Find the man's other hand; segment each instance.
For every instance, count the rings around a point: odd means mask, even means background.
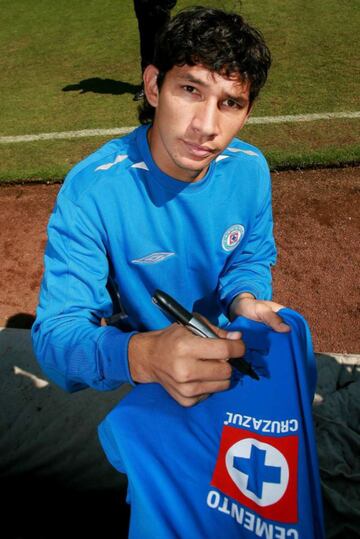
[[[258,322],[262,322],[269,326],[277,332],[285,333],[291,330],[290,326],[284,323],[281,317],[276,313],[285,306],[272,301],[258,300],[249,295],[241,295],[236,297],[232,303],[230,309],[232,319],[237,316],[243,316],[247,318]]]

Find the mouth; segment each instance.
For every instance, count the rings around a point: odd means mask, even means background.
[[[187,149],[187,150],[193,157],[202,158],[202,159],[210,156],[217,152],[213,149],[207,146],[201,145],[199,145],[195,143],[184,140],[185,141],[183,141]]]

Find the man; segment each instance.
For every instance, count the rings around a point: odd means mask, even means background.
[[[171,10],[176,4],[176,0],[134,0],[134,8],[137,19],[140,39],[141,69],[142,73],[145,69],[152,61],[155,45],[156,38],[161,32],[170,19]],[[139,89],[134,96],[133,100],[138,101],[144,99],[144,89],[142,83]]]
[[[126,137],[110,142],[76,166],[69,174],[60,192],[49,223],[44,275],[36,321],[32,333],[36,354],[45,372],[66,389],[72,391],[89,386],[103,390],[115,388],[125,381],[132,383],[159,382],[182,406],[190,406],[212,393],[227,390],[232,371],[227,359],[245,354],[241,334],[215,329],[220,339],[204,339],[169,321],[150,300],[155,288],[162,288],[191,311],[197,311],[217,326],[239,315],[267,323],[277,331],[289,331],[276,312],[281,306],[271,302],[271,265],[275,262],[269,172],[264,158],[257,149],[234,138],[249,116],[255,99],[266,80],[270,62],[270,54],[260,34],[246,24],[240,16],[206,8],[193,8],[179,13],[169,24],[158,44],[153,63],[144,72],[145,105],[140,115],[143,125]],[[110,280],[120,295],[123,314],[117,327],[101,324],[101,319],[111,317],[113,306],[107,286]]]

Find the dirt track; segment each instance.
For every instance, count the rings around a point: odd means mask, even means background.
[[[312,331],[315,350],[325,352],[360,353],[360,281],[359,277],[360,259],[359,239],[360,225],[360,168],[339,169],[273,173],[273,201],[276,237],[278,248],[278,262],[274,270],[274,299],[300,312],[307,318]],[[42,260],[46,239],[46,225],[60,185],[25,185],[0,187],[1,266],[0,275],[0,324],[22,327],[28,325],[32,318],[18,314],[33,315],[36,307],[38,290],[42,272]]]

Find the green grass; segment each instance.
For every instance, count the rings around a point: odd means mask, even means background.
[[[40,0],[29,7],[28,0],[0,0],[2,23],[0,30],[0,109],[1,115],[0,136],[137,125],[137,106],[131,99],[140,78],[137,25],[131,0],[112,1],[79,0],[72,2],[68,0]],[[360,40],[359,36],[360,12],[357,0],[267,0],[238,2],[230,1],[203,1],[205,5],[235,8],[263,32],[273,53],[273,64],[269,80],[254,110],[254,116],[346,111],[360,111]],[[319,122],[246,127],[241,136],[261,148],[268,157],[272,167],[303,166],[360,162],[360,120],[332,120]],[[0,145],[0,180],[31,179],[60,179],[74,163],[101,144],[105,138],[44,141]],[[198,2],[179,0],[175,11]]]

